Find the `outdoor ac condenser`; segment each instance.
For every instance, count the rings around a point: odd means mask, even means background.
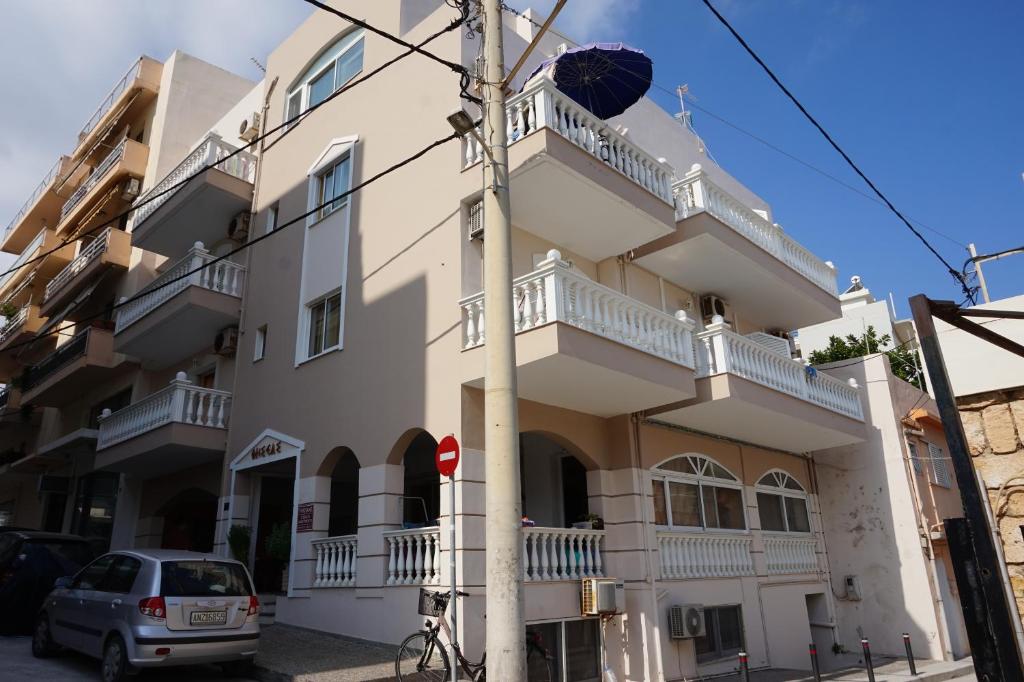
[[[674,605],[669,608],[669,631],[671,639],[685,639],[705,636],[705,630],[704,612],[702,605]]]
[[[624,608],[624,581],[611,578],[584,578],[581,583],[581,614],[585,616],[606,615],[614,615],[622,612]]]

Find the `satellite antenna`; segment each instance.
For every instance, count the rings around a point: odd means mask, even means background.
[[[676,92],[679,98],[680,112],[674,116],[680,123],[695,136],[697,143],[698,151],[707,155],[714,161],[706,147],[704,141],[697,133],[693,126],[692,117],[692,112],[686,110],[685,103],[685,98],[688,97],[693,101],[697,101],[696,97],[689,93],[689,89],[688,84],[677,85]]]

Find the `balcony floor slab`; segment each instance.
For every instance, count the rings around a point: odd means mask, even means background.
[[[124,473],[146,479],[168,474],[204,464],[218,463],[222,461],[226,445],[226,430],[217,428],[172,422],[99,451],[96,455],[95,468]]]

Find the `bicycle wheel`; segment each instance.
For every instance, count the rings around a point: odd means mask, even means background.
[[[396,676],[399,682],[407,681],[412,682],[444,682],[450,679],[450,668],[447,653],[439,641],[433,638],[429,639],[426,632],[417,632],[406,638],[400,646],[395,665]]]

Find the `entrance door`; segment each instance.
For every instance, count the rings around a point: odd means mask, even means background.
[[[282,592],[282,575],[287,562],[270,556],[266,546],[267,541],[276,526],[283,525],[291,535],[294,530],[291,526],[293,513],[294,479],[282,477],[264,475],[259,478],[260,486],[258,513],[258,525],[256,537],[254,569],[254,580],[257,592]]]

